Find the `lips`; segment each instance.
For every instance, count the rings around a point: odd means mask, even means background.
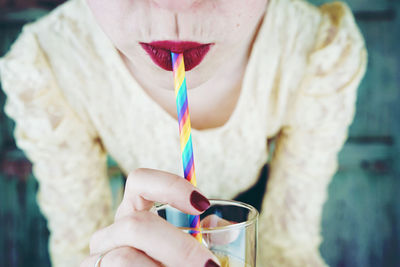
[[[211,43],[205,44],[198,43],[194,42],[186,42],[164,41],[155,41],[157,42],[145,43],[139,43],[142,47],[148,54],[151,58],[154,63],[165,70],[172,71],[171,52],[178,53],[183,53],[185,66],[185,70],[189,71],[199,65],[203,59],[210,49]]]

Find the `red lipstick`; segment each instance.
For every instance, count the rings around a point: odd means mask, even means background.
[[[184,56],[185,70],[188,71],[200,64],[203,59],[210,49],[211,43],[205,44],[194,42],[187,42],[165,41],[155,41],[157,42],[145,43],[139,43],[142,47],[148,54],[151,58],[154,63],[165,70],[172,71],[171,52],[178,53],[183,53]]]

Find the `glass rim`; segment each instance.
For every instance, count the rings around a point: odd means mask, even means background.
[[[238,228],[243,228],[253,224],[258,220],[259,214],[258,210],[249,204],[234,200],[214,199],[209,199],[211,205],[210,207],[216,204],[222,204],[239,207],[245,208],[249,210],[249,218],[245,221],[237,223],[224,226],[210,227],[202,227],[198,228],[188,227],[176,227],[182,230],[187,231],[199,232],[203,234],[227,231],[230,230],[234,230]],[[168,204],[155,204],[151,210],[155,212],[164,207],[168,206],[173,207]]]

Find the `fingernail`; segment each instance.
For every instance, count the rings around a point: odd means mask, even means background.
[[[207,198],[206,199],[203,195],[196,191],[191,192],[190,201],[193,207],[202,212],[209,208],[210,204],[210,203]]]
[[[218,264],[213,261],[213,260],[210,259],[206,262],[205,267],[220,267]]]

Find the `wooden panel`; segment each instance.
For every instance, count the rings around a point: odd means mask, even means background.
[[[0,152],[2,152],[6,149],[13,145],[14,141],[12,131],[13,133],[14,124],[5,114],[3,109],[5,101],[5,95],[1,88],[1,83],[0,85],[0,105],[1,109],[0,114]],[[14,41],[16,37],[20,31],[20,26],[11,26],[7,27],[0,27],[0,57],[4,55]]]
[[[66,1],[64,0],[7,0],[0,0],[0,8],[19,8],[38,7],[42,7],[53,8],[62,3]]]
[[[339,168],[338,172],[353,172],[362,169],[367,172],[378,174],[386,174],[394,172],[394,162],[396,159],[393,145],[391,140],[377,140],[377,141],[371,140],[367,140],[360,142],[355,142],[355,140],[350,140],[345,145],[339,155]]]
[[[391,0],[361,0],[341,0],[342,2],[346,2],[351,8],[352,10],[357,11],[367,11],[365,10],[372,11],[380,11],[388,9],[390,5]],[[308,1],[316,5],[321,5],[328,2],[332,2],[334,1],[326,0],[310,0]]]
[[[36,195],[32,193],[37,191],[37,183],[31,175],[27,182],[19,180],[14,177],[7,177],[0,175],[0,186],[1,190],[0,199],[0,256],[0,266],[7,266],[11,267],[20,266],[50,266],[47,249],[48,233],[46,222],[40,213],[36,201]]]
[[[397,154],[392,145],[378,144],[350,144],[346,145],[339,157],[340,161],[340,170],[335,176],[329,188],[329,197],[324,208],[322,227],[322,233],[324,237],[324,241],[321,246],[321,253],[330,266],[354,267],[352,266],[373,267],[379,266],[392,267],[400,266],[400,246],[399,226],[400,218],[400,202],[398,197],[400,192],[400,184],[396,167]]]
[[[370,136],[388,136],[393,135],[392,126],[399,113],[392,112],[394,107],[400,101],[398,77],[400,70],[399,62],[400,54],[397,45],[397,40],[399,35],[395,36],[396,21],[360,22],[361,29],[364,33],[365,38],[369,55],[369,60],[367,73],[359,90],[356,118],[350,132],[351,136],[363,136],[367,134]]]
[[[398,219],[400,214],[396,213],[398,203],[396,199],[395,187],[400,185],[396,185],[392,175],[366,175],[364,171],[360,171],[338,173],[330,187],[330,198],[325,207],[325,215],[322,222],[324,241],[320,249],[322,254],[330,266],[354,266],[373,267],[377,266],[394,267],[400,266],[399,256]]]

